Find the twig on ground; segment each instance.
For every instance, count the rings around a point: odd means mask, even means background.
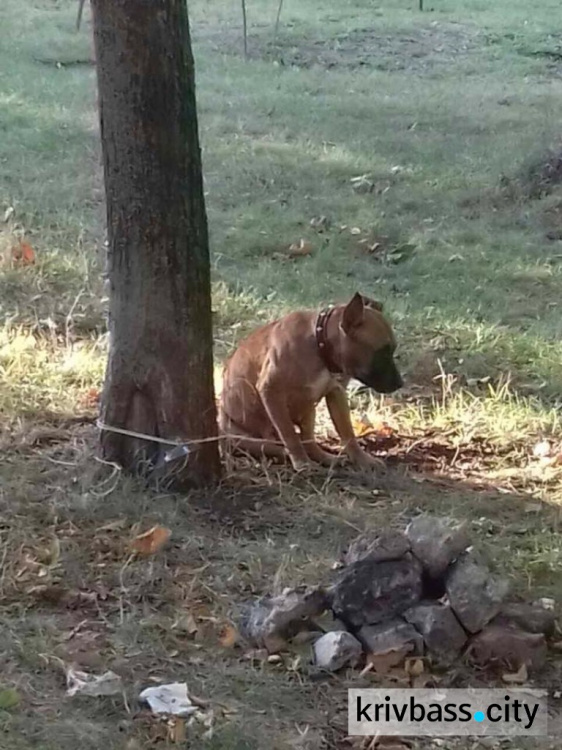
[[[245,0],[241,0],[242,13],[243,23],[243,32],[244,52],[244,56],[247,61],[248,56],[247,33],[247,21],[246,4]]]
[[[76,27],[76,31],[80,30],[81,21],[82,19],[83,11],[85,0],[79,0],[78,11],[77,16]]]
[[[280,20],[280,16],[282,11],[284,0],[279,0],[279,2],[276,19],[274,30],[274,36],[273,41],[275,42],[277,38],[278,31]]]

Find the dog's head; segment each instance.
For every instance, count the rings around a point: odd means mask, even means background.
[[[340,321],[340,356],[345,373],[380,393],[391,393],[402,387],[403,381],[394,359],[396,343],[392,329],[382,312],[382,304],[357,293],[344,308]]]

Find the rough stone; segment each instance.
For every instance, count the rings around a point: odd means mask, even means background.
[[[539,669],[544,666],[547,658],[547,648],[544,635],[526,632],[515,627],[507,627],[495,625],[490,625],[471,639],[467,653],[472,662],[480,666],[490,666],[497,665],[510,670],[516,671],[524,664],[530,669]]]
[[[316,666],[329,671],[336,671],[347,665],[355,666],[359,660],[362,653],[362,648],[361,644],[353,635],[346,631],[332,631],[324,635],[315,642],[313,646]]]
[[[363,535],[354,540],[350,545],[343,558],[344,565],[349,565],[359,561],[367,559],[372,561],[379,562],[397,560],[403,557],[406,553],[410,551],[410,544],[404,533],[397,531],[388,531],[375,536],[369,535]]]
[[[316,630],[322,635],[329,632],[346,630],[344,623],[336,618],[331,610],[328,610],[320,616],[314,618],[314,625]]]
[[[478,632],[498,614],[509,589],[508,582],[494,575],[470,553],[462,556],[449,570],[446,581],[446,590],[453,611],[465,629],[472,633]]]
[[[556,616],[554,612],[537,605],[520,602],[505,603],[500,611],[499,615],[493,620],[493,624],[502,625],[514,625],[527,632],[532,633],[541,633],[547,636],[551,636],[554,632],[556,623]]]
[[[412,521],[405,530],[413,553],[422,564],[425,572],[432,578],[437,578],[443,575],[451,563],[468,548],[470,543],[467,535],[466,524],[460,524],[448,518],[438,518],[427,516],[420,516]]]
[[[427,649],[442,662],[449,662],[459,655],[467,640],[467,635],[452,611],[448,606],[433,602],[422,603],[404,612],[403,617],[419,631],[423,637]]]
[[[356,562],[340,571],[339,575],[331,590],[332,608],[336,616],[352,629],[360,628],[363,624],[375,624],[396,616],[412,606],[420,600],[422,591],[422,572],[420,563],[408,553],[402,560],[378,562],[367,559]]]
[[[368,652],[375,655],[386,653],[392,650],[398,650],[406,646],[411,646],[411,652],[415,655],[424,655],[424,641],[420,633],[411,625],[400,619],[394,619],[377,625],[364,625],[356,635]]]
[[[314,629],[313,618],[322,614],[328,606],[325,592],[320,588],[307,588],[303,587],[298,589],[286,589],[281,595],[274,597],[265,597],[243,607],[239,619],[239,626],[240,634],[255,647],[267,649],[271,653],[281,650],[291,638],[303,630]]]

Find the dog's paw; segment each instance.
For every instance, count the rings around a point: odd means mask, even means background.
[[[363,452],[353,457],[353,461],[359,469],[366,471],[373,471],[382,472],[385,468],[385,464],[382,459],[372,456]]]
[[[329,453],[323,450],[318,446],[317,449],[311,450],[309,456],[313,462],[327,468],[331,468],[341,466],[343,462],[343,457]]]
[[[308,458],[304,459],[291,457],[291,463],[293,468],[296,472],[301,473],[309,471],[314,468],[314,463]]]

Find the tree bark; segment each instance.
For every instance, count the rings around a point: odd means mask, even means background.
[[[103,457],[129,470],[165,479],[180,487],[207,484],[218,479],[220,472],[213,379],[210,265],[195,98],[194,67],[185,0],[92,0],[103,158],[107,200],[110,350],[102,401],[102,424],[188,444],[190,452],[185,460],[169,460],[171,446],[102,429],[101,444]]]

